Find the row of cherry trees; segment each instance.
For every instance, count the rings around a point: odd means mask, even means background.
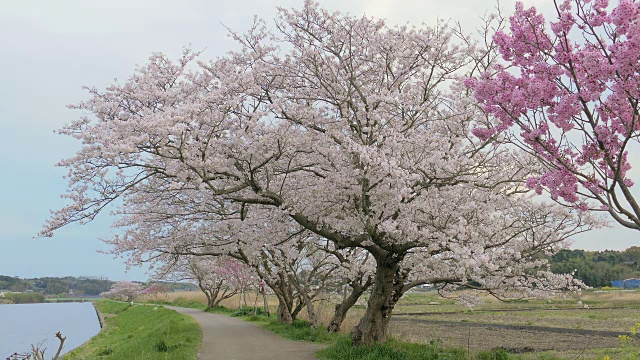
[[[569,276],[551,274],[540,256],[565,248],[567,239],[598,224],[589,211],[595,202],[625,226],[637,228],[639,211],[631,190],[629,146],[638,139],[638,4],[624,0],[609,14],[605,0],[556,3],[559,20],[549,27],[542,16],[519,5],[510,20],[510,32],[500,27],[496,35],[477,43],[444,25],[417,28],[385,26],[384,21],[329,12],[308,0],[302,9],[280,10],[273,32],[258,19],[246,34],[231,33],[241,48],[213,61],[200,60],[200,54],[187,50],[177,62],[156,53],[123,84],[117,83],[102,91],[90,87],[91,99],[74,107],[90,114],[60,131],[81,140],[84,147],[73,157],[59,163],[68,168],[70,205],[56,212],[41,234],[48,235],[68,223],[89,221],[118,198],[120,235],[110,240],[115,253],[127,254],[132,263],[151,262],[188,268],[193,263],[208,263],[204,269],[232,269],[223,259],[232,258],[248,267],[279,298],[278,319],[289,323],[304,308],[315,326],[314,300],[337,284],[348,284],[352,291],[338,307],[329,329],[338,329],[347,310],[368,287],[370,294],[364,316],[351,333],[355,345],[384,341],[393,308],[405,292],[419,284],[434,283],[444,292],[461,287],[485,291],[499,297],[521,294],[537,295],[581,286]],[[555,203],[534,197],[547,189]]]

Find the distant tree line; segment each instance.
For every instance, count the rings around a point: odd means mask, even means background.
[[[45,302],[45,298],[42,293],[30,292],[28,293],[9,293],[4,296],[5,299],[10,301],[15,304],[39,303]]]
[[[604,251],[587,251],[578,249],[574,250],[562,250],[550,258],[551,270],[555,273],[571,273],[575,271],[574,276],[582,281],[589,286],[596,287],[610,286],[610,280],[619,280],[631,278],[640,278],[640,270],[637,265],[640,264],[640,247],[633,246],[623,251],[606,250]]]
[[[96,278],[78,277],[49,277],[26,279],[22,279],[15,277],[0,275],[0,290],[7,290],[11,292],[21,293],[29,290],[46,295],[68,295],[71,293],[75,296],[97,296],[110,290],[112,286],[115,282],[110,280]],[[197,290],[198,288],[193,284],[174,282],[166,282],[162,284],[170,291],[180,291]]]
[[[0,290],[6,290],[14,292],[22,292],[28,289],[28,283],[24,280],[14,277],[0,275]]]
[[[27,279],[22,279],[14,277],[0,275],[0,289],[15,292],[22,292],[29,290],[47,295],[56,295],[73,293],[82,296],[96,296],[105,291],[110,289],[114,281],[95,279],[81,279],[74,277],[66,277],[60,278],[54,277],[50,277]]]
[[[109,280],[89,279],[81,279],[74,277],[65,277],[61,278],[51,277],[46,277],[44,278],[40,278],[27,280],[25,281],[30,281],[35,291],[40,291],[46,295],[68,294],[71,292],[76,295],[81,296],[96,296],[109,289],[114,282]]]

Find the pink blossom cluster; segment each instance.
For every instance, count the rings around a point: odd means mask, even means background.
[[[484,111],[493,116],[494,122],[474,128],[473,134],[484,140],[515,127],[519,129],[519,142],[536,154],[547,168],[545,173],[529,180],[527,184],[539,193],[546,188],[552,197],[583,208],[585,200],[598,202],[605,208],[632,219],[624,225],[640,228],[640,211],[629,188],[634,183],[628,176],[631,165],[629,154],[631,143],[638,141],[640,134],[640,120],[638,102],[640,98],[640,3],[629,0],[622,0],[612,7],[607,0],[554,0],[557,18],[549,22],[534,8],[525,8],[521,2],[516,5],[515,13],[510,17],[508,31],[499,31],[492,37],[503,59],[478,76],[465,81]]]

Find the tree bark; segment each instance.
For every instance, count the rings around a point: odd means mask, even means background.
[[[205,292],[205,293],[207,300],[207,306],[204,311],[206,312],[207,311],[213,307],[213,304],[215,300],[208,292]]]
[[[278,322],[287,324],[291,324],[293,323],[293,319],[292,315],[290,311],[287,307],[280,299],[278,296],[279,302],[277,310],[277,318]]]
[[[365,283],[361,285],[360,281],[354,281],[349,284],[352,290],[347,297],[346,287],[345,287],[343,299],[341,303],[336,305],[334,314],[327,327],[327,332],[339,332],[342,323],[346,317],[347,313],[355,304],[360,297],[370,286],[373,280],[369,277]]]
[[[311,328],[317,329],[318,325],[317,313],[316,313],[313,302],[313,298],[314,296],[310,296],[309,293],[308,288],[297,279],[295,275],[289,274],[289,280],[291,284],[295,287],[298,293],[299,300],[307,310],[309,320]],[[299,311],[297,306],[292,314],[294,319],[296,318]]]
[[[268,302],[266,294],[266,292],[263,288],[261,292],[263,299],[264,310],[265,312],[267,317],[270,317],[270,314]]]
[[[277,318],[278,322],[291,324],[295,318],[293,315],[293,305],[294,301],[291,286],[286,280],[286,276],[280,276],[280,281],[273,281],[266,277],[261,276],[266,285],[270,287],[278,299]],[[265,307],[267,307],[266,295],[264,299],[265,303]]]
[[[218,307],[222,301],[230,298],[236,294],[238,293],[235,290],[227,293],[227,289],[225,289],[223,293],[213,302],[213,306],[211,307]]]
[[[295,320],[302,309],[304,309],[304,302],[300,297],[300,295],[298,295],[298,297],[296,299],[296,304],[291,313],[292,314],[292,318]]]
[[[400,270],[399,264],[403,257],[396,254],[396,256],[388,256],[380,259],[376,258],[377,263],[373,286],[366,311],[359,324],[352,329],[351,334],[353,344],[371,346],[378,342],[385,342],[388,324],[391,318],[391,314],[394,307],[402,295],[402,289],[404,281],[406,277]]]
[[[314,308],[313,301],[307,294],[303,294],[303,298],[305,305],[307,309],[309,319],[311,328],[313,329],[317,329],[318,327],[318,322],[317,315]]]
[[[229,298],[236,294],[236,290],[229,292],[229,288],[223,288],[223,280],[219,281],[214,288],[207,288],[203,285],[200,285],[200,287],[207,299],[207,306],[205,312],[214,307],[219,306],[220,302]]]
[[[256,292],[254,302],[254,306],[253,304],[254,310],[254,316],[257,316],[257,305],[259,294],[259,289],[256,288]]]

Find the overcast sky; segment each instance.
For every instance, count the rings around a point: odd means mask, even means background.
[[[234,44],[226,35],[225,26],[243,32],[249,25],[254,14],[269,20],[275,16],[276,6],[300,8],[302,1],[211,0],[159,1],[116,0],[104,1],[82,0],[24,0],[4,2],[0,16],[0,157],[2,167],[0,182],[0,275],[26,277],[96,275],[114,279],[147,280],[144,269],[134,269],[126,272],[122,260],[96,251],[109,249],[98,239],[111,237],[110,217],[104,214],[93,223],[84,226],[74,225],[57,232],[54,238],[34,239],[52,209],[60,208],[64,203],[59,197],[65,190],[64,170],[53,165],[62,158],[70,157],[80,147],[76,141],[52,133],[81,115],[77,111],[69,110],[65,106],[87,99],[87,94],[80,89],[82,85],[104,88],[116,78],[124,80],[133,72],[136,64],[144,64],[150,53],[158,51],[176,56],[185,45],[197,50],[206,49],[203,57],[214,58],[233,48]],[[469,31],[479,24],[479,16],[495,8],[495,1],[463,0],[398,0],[332,1],[319,1],[329,9],[384,18],[390,23],[434,24],[437,18],[459,20]],[[589,249],[621,249],[638,244],[636,232],[619,229],[607,229],[574,239],[574,247]],[[527,0],[526,4],[549,10],[550,0]],[[500,2],[506,14],[512,12],[514,1]]]

